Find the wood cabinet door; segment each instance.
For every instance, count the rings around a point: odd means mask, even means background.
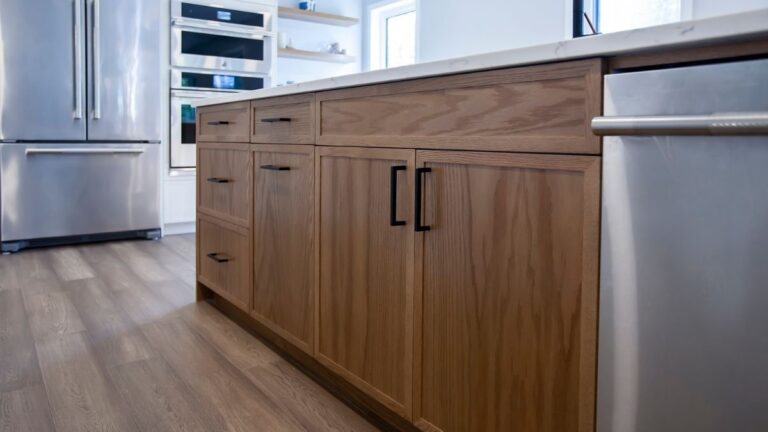
[[[599,214],[599,157],[467,152],[418,151],[417,166],[432,169],[423,175],[423,224],[429,226],[417,251],[417,309],[421,314],[416,331],[415,421],[422,429],[456,432],[593,431],[594,424]]]
[[[252,149],[254,160],[253,188],[254,220],[253,230],[254,258],[253,304],[252,315],[264,325],[309,354],[313,355],[314,327],[314,223],[314,147],[298,145],[254,145]]]
[[[318,147],[316,160],[319,239],[319,270],[318,335],[316,359],[386,406],[407,418],[411,418],[412,374],[414,234],[412,209],[415,150],[395,149]]]

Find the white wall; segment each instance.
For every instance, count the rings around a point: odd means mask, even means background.
[[[417,50],[420,62],[429,61],[545,43],[562,40],[565,36],[566,20],[572,19],[565,0],[419,0],[417,7],[419,40]]]
[[[693,2],[692,7],[692,17],[696,19],[741,12],[757,9],[768,8],[768,0],[688,0]]]
[[[274,84],[283,84],[289,81],[300,82],[354,73],[361,71],[361,39],[362,35],[361,24],[348,27],[342,27],[284,19],[278,19],[278,31],[287,33],[290,37],[294,48],[315,51],[326,51],[328,46],[334,42],[339,42],[343,48],[347,48],[347,53],[357,58],[356,63],[342,64],[284,58],[279,58],[277,64],[277,78]],[[317,11],[359,18],[362,14],[362,5],[361,0],[318,0]],[[299,0],[278,0],[279,6],[296,7]]]

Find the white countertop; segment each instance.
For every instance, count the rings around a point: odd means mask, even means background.
[[[688,45],[692,46],[731,40],[742,40],[768,34],[768,8],[754,11],[699,20],[694,20],[639,29],[580,38],[553,43],[507,50],[395,68],[353,74],[277,87],[231,94],[192,102],[196,106],[202,106],[310,92],[457,73],[599,56],[609,56],[653,49]]]

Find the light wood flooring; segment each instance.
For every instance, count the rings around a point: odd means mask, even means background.
[[[16,255],[0,256],[0,431],[372,431],[376,428],[207,303],[194,303],[194,236],[170,236],[158,241],[130,241],[23,251]]]

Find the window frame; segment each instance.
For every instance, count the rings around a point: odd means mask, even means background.
[[[368,70],[387,69],[387,29],[386,22],[389,18],[412,12],[417,14],[417,9],[416,0],[384,0],[369,5],[367,10],[368,26]],[[417,17],[417,28],[418,26],[418,15]]]
[[[572,37],[576,38],[593,35],[592,31],[584,18],[583,14],[585,11],[590,18],[598,33],[601,33],[600,12],[600,2],[603,0],[573,0],[572,33]],[[680,21],[685,21],[693,18],[693,0],[680,0]]]

